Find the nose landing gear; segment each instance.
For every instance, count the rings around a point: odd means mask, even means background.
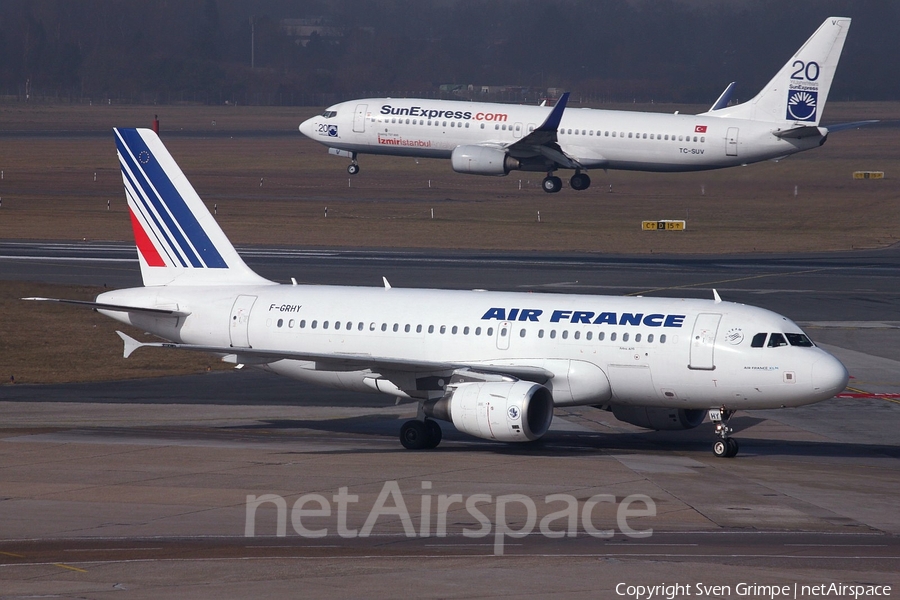
[[[737,455],[739,448],[738,442],[728,435],[734,431],[727,424],[735,411],[722,408],[720,409],[710,409],[709,414],[710,419],[715,425],[715,430],[716,434],[719,438],[713,444],[713,452],[717,457],[732,458]]]

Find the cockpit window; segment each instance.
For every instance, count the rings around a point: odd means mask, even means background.
[[[785,333],[786,336],[791,346],[806,347],[811,347],[814,345],[811,341],[807,336],[803,334],[793,333]]]
[[[327,110],[322,113],[323,117],[327,118],[331,118],[336,116],[337,115],[337,111],[333,110]]]
[[[767,333],[758,333],[753,336],[751,343],[751,347],[756,348],[760,348],[764,347],[767,335]]]
[[[788,344],[784,336],[780,333],[772,333],[769,339],[767,347],[776,347],[787,346]]]

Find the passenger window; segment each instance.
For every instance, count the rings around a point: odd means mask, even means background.
[[[276,325],[277,323],[277,327],[280,328],[283,326],[283,319],[278,319]]]
[[[392,331],[394,332],[398,332],[399,330],[399,324],[395,323],[394,325],[393,323]]]
[[[542,329],[541,328],[538,332],[538,338],[543,338],[544,336],[544,330]]]
[[[411,331],[411,326],[408,324],[406,324],[404,330],[407,334],[408,333]]]
[[[701,136],[700,141],[701,143],[705,143],[705,136]]]
[[[346,327],[345,327],[348,331],[352,329],[352,322],[347,321],[349,322],[346,323]]]
[[[323,324],[323,329],[328,329],[329,325],[329,321],[324,321]]]
[[[666,336],[665,334],[661,334],[660,337],[660,343],[662,344],[666,343]]]
[[[576,340],[580,339],[580,331],[576,331],[573,336]]]
[[[451,333],[454,335],[456,335],[458,331],[458,327],[456,326],[452,326]]]
[[[499,332],[501,337],[506,337],[507,333],[507,329],[506,327],[502,327]]]
[[[311,323],[311,327],[312,329],[316,329],[317,327],[317,321],[315,320],[314,319]]]
[[[489,327],[486,332],[486,335],[489,336],[493,336],[493,328],[491,327]]]
[[[371,331],[375,331],[376,329],[376,324],[375,322],[371,322],[369,326],[369,330]]]
[[[364,323],[363,322],[359,322],[358,325],[358,329],[359,331],[363,331],[364,327]]]
[[[341,324],[339,321],[336,321],[334,326],[335,330],[340,330]]]
[[[624,333],[622,337],[622,341],[624,342],[628,342],[629,340],[629,333]]]
[[[772,333],[769,339],[767,346],[771,348],[776,347],[787,346],[788,344],[786,340],[782,334],[778,333]]]
[[[423,327],[420,323],[416,328],[416,333],[421,333],[423,328]]]
[[[766,338],[768,333],[758,333],[753,336],[751,343],[751,347],[756,348],[760,348],[764,347]]]
[[[569,331],[565,330],[563,331],[562,332],[562,339],[567,339],[568,337],[568,332]]]
[[[290,321],[289,319],[288,326],[289,328],[293,328],[295,324],[295,320],[291,319]]]
[[[603,341],[605,338],[605,332],[599,332],[598,335],[598,341]]]
[[[556,337],[556,330],[550,330],[550,335],[548,336],[552,339],[555,339]]]
[[[446,332],[446,327],[447,326],[443,325],[441,326],[440,327],[440,334],[445,334]]]
[[[381,331],[384,332],[388,331],[387,330],[387,325],[386,323],[382,323],[381,327]]]
[[[523,338],[526,336],[526,331],[524,328],[520,330],[520,337]]]
[[[305,320],[301,320],[299,324],[300,329],[301,328],[305,328],[306,324],[306,322]]]
[[[470,331],[470,328],[467,326],[463,328],[463,335],[468,335]]]
[[[586,336],[586,340],[590,341],[592,338],[592,332],[587,332]]]
[[[642,337],[640,333],[639,333],[635,335],[635,342],[640,342]]]
[[[654,334],[648,334],[647,342],[651,344],[654,340]]]
[[[476,327],[475,332],[476,337],[481,335],[481,327]]]
[[[429,325],[428,329],[428,333],[430,334],[434,333],[434,327],[433,325]]]
[[[612,334],[611,332],[610,339],[612,341],[616,341],[617,335],[614,331]]]

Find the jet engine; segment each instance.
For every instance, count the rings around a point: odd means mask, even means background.
[[[681,430],[694,428],[702,423],[707,411],[699,409],[652,408],[647,407],[614,405],[609,409],[618,420],[649,429],[658,430]]]
[[[509,156],[504,150],[476,145],[463,145],[455,148],[451,155],[451,164],[454,171],[461,173],[495,176],[506,176],[511,170],[520,169],[520,162],[516,159]]]
[[[467,382],[448,387],[448,394],[439,399],[426,402],[424,408],[426,416],[449,421],[460,431],[479,438],[508,442],[522,442],[536,440],[545,434],[551,423],[554,405],[551,393],[546,387],[532,382],[521,381],[505,382]]]

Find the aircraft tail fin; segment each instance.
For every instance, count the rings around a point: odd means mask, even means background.
[[[244,263],[156,133],[149,129],[118,129],[114,132],[134,236],[145,286],[180,285],[257,285],[271,283],[254,272]]]
[[[841,54],[851,21],[848,17],[829,17],[780,70],[770,82],[751,100],[742,104],[704,113],[708,116],[738,118],[784,124],[793,124],[807,126],[818,126]]]

